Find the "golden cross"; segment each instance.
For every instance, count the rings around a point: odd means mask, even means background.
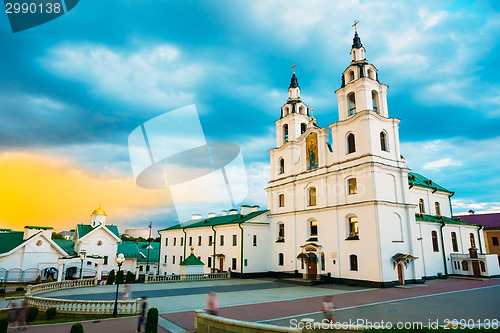
[[[295,74],[295,69],[296,65],[294,63],[292,67],[293,71],[293,74]]]
[[[351,26],[355,27],[355,33],[357,33],[357,24],[360,22],[355,20],[354,19],[354,24]]]
[[[311,108],[310,112],[311,110],[311,116],[313,119],[313,111],[316,109],[312,108]]]

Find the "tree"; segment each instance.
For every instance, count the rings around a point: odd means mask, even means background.
[[[116,278],[116,283],[121,284],[125,283],[124,282],[124,272],[125,271],[121,270],[117,273]]]
[[[158,309],[156,308],[150,308],[147,313],[147,318],[145,328],[145,333],[157,333],[158,331]]]
[[[56,233],[52,233],[51,239],[65,239],[64,235],[63,235]]]
[[[135,283],[135,276],[132,272],[128,271],[130,272],[127,272],[126,279],[126,283]]]
[[[84,329],[81,323],[76,323],[74,324],[73,324],[71,328],[70,333],[84,333]]]
[[[115,281],[115,273],[114,269],[110,271],[107,279],[107,283],[108,285],[112,285]]]

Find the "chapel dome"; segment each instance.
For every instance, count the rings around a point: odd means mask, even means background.
[[[91,215],[98,215],[107,216],[106,212],[102,209],[100,204],[99,203],[99,208],[95,209],[92,213]]]

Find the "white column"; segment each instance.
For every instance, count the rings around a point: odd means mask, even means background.
[[[103,264],[99,263],[97,265],[97,273],[96,275],[98,280],[101,280],[102,274],[102,265]]]
[[[58,275],[57,280],[58,282],[63,281],[64,267],[64,263],[59,260],[58,261]]]
[[[136,266],[136,270],[135,277],[136,281],[139,277],[139,266]]]

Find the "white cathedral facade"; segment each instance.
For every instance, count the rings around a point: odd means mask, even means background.
[[[318,127],[312,111],[301,99],[298,81],[294,71],[288,93],[288,101],[282,106],[280,119],[276,121],[276,147],[270,150],[271,175],[267,190],[268,211],[244,205],[239,214],[235,209],[218,217],[212,212],[206,219],[193,215],[193,221],[161,230],[160,274],[179,274],[182,258],[186,258],[186,247],[193,246],[195,254],[204,262],[206,272],[231,270],[244,276],[274,273],[298,274],[307,279],[325,279],[379,286],[419,282],[424,279],[454,274],[484,276],[500,275],[496,256],[485,254],[484,240],[478,226],[452,218],[451,200],[452,192],[407,168],[400,151],[398,119],[389,117],[387,101],[387,86],[378,81],[377,69],[365,59],[365,50],[356,31],[353,41],[350,64],[342,74],[342,85],[336,92],[340,119],[325,128]]]

